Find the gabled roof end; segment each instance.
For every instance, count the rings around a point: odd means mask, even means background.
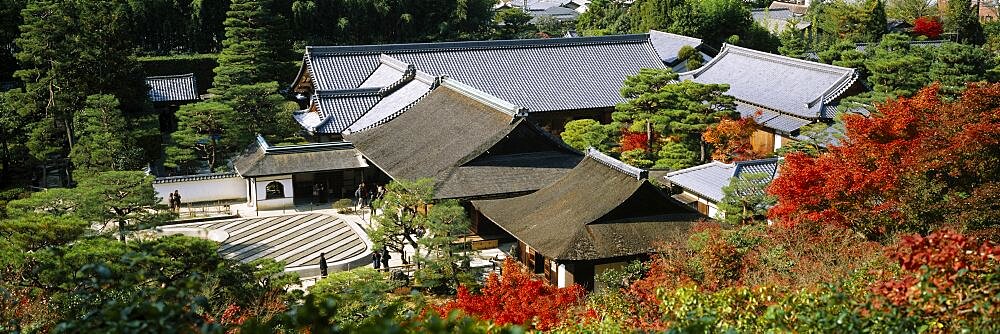
[[[604,154],[592,147],[587,148],[587,157],[593,158],[593,159],[606,165],[611,168],[640,180],[648,178],[648,171],[644,169],[638,168],[627,164],[621,161]]]

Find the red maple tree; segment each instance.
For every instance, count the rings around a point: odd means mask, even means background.
[[[635,132],[631,131],[624,127],[621,131],[620,147],[622,152],[631,151],[631,150],[640,149],[648,152],[650,148],[649,146],[650,142],[646,132]]]
[[[736,120],[730,119],[723,119],[717,124],[709,127],[703,134],[703,140],[714,147],[712,155],[712,159],[728,163],[735,161],[751,160],[761,156],[753,151],[751,144],[751,136],[760,126],[751,118],[747,117]]]
[[[815,158],[800,154],[791,154],[786,157],[779,176],[767,190],[778,198],[778,204],[769,211],[769,218],[792,225],[807,221],[851,227],[871,237],[878,237],[900,228],[924,231],[928,226],[912,226],[916,220],[952,221],[961,224],[995,221],[1000,217],[1000,208],[989,204],[1000,200],[1000,166],[996,157],[1000,149],[1000,84],[971,84],[957,101],[945,102],[940,99],[936,85],[924,89],[911,98],[899,98],[877,106],[878,112],[869,117],[854,115],[845,116],[846,137],[839,146],[831,146],[827,153]]]
[[[503,276],[491,274],[479,293],[471,293],[465,286],[459,287],[457,297],[436,310],[444,315],[454,310],[460,310],[467,314],[502,325],[511,324],[522,324],[540,330],[547,330],[557,327],[577,304],[583,300],[585,290],[576,284],[566,288],[558,288],[535,276],[513,260],[507,258],[502,267]]]
[[[930,39],[935,39],[939,37],[943,32],[943,28],[941,23],[935,18],[926,16],[917,18],[914,22],[914,26],[913,31],[916,34],[928,37]]]

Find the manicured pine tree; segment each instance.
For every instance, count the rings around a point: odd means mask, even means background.
[[[805,59],[806,43],[802,35],[802,33],[790,26],[779,35],[781,45],[778,49],[781,54],[785,56],[801,59]]]
[[[182,106],[177,112],[178,122],[178,131],[171,134],[172,143],[166,150],[166,159],[164,166],[172,168],[189,168],[196,167],[198,161],[206,161],[209,170],[214,170],[222,165],[226,152],[231,152],[238,148],[234,146],[237,141],[233,136],[233,131],[226,127],[233,123],[235,115],[233,109],[228,105],[218,102],[210,101]]]

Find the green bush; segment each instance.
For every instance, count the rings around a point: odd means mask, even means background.
[[[345,214],[353,213],[354,209],[353,203],[351,199],[344,198],[336,201],[332,204],[332,208],[336,210],[338,213]]]

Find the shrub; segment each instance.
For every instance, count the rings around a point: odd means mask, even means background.
[[[349,214],[354,213],[354,209],[353,200],[344,198],[346,199],[341,199],[336,201],[332,204],[332,208],[336,210],[338,213],[345,214]]]

